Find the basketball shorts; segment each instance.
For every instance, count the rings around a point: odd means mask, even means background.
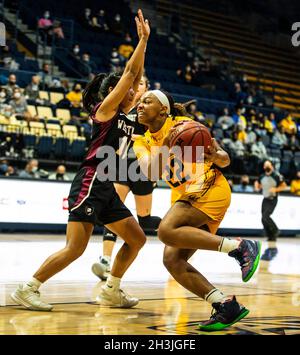
[[[213,182],[210,186],[206,184],[202,185],[203,186],[192,185],[181,195],[175,194],[172,196],[173,202],[181,201],[189,203],[190,205],[204,213],[211,218],[211,221],[207,223],[209,230],[212,234],[216,234],[217,231],[224,217],[226,212],[230,205],[231,199],[231,190],[229,185],[225,177],[221,173],[217,173],[217,175]]]
[[[152,193],[155,187],[156,183],[148,180],[144,181],[138,180],[140,181],[132,181],[128,175],[126,181],[122,181],[118,180],[114,182],[114,183],[127,186],[134,195],[140,196],[144,196],[148,195]],[[136,159],[129,158],[128,161],[128,166],[136,161]]]
[[[132,216],[131,212],[129,210],[120,199],[116,191],[112,182],[101,182],[97,179],[95,170],[93,169],[84,167],[79,170],[72,183],[68,199],[69,205],[69,221],[86,222],[96,225],[107,225]]]

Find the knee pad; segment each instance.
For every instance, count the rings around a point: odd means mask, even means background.
[[[112,232],[108,229],[104,227],[103,234],[103,241],[111,241],[116,242],[117,238],[117,235],[116,234]]]

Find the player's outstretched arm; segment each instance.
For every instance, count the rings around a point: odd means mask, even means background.
[[[138,15],[140,26],[140,39],[138,44],[135,50],[130,59],[126,65],[125,69],[121,78],[116,86],[103,101],[96,114],[96,119],[101,122],[104,122],[109,120],[115,115],[118,110],[120,104],[124,99],[127,94],[129,89],[133,86],[135,81],[137,77],[141,72],[141,68],[144,64],[144,60],[145,52],[147,44],[150,34],[150,27],[148,21],[143,19],[143,14],[141,10],[139,10]]]

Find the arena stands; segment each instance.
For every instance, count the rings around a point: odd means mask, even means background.
[[[299,140],[300,130],[298,106],[300,91],[296,57],[292,53],[283,55],[282,49],[269,45],[267,52],[259,36],[243,26],[239,19],[203,10],[191,2],[181,3],[178,13],[173,8],[173,14],[184,28],[190,25],[193,32],[198,34],[191,43],[182,41],[183,35],[181,30],[165,33],[154,26],[147,51],[146,72],[152,86],[159,85],[174,95],[175,99],[181,102],[196,100],[190,115],[209,126],[213,134],[231,155],[233,164],[224,172],[238,184],[241,175],[248,174],[252,182],[260,172],[263,160],[269,157],[289,182],[300,169],[300,147]],[[33,0],[7,1],[7,14],[12,14],[15,7],[19,8],[18,18],[29,30],[14,38],[13,31],[7,47],[1,49],[0,64],[1,93],[0,98],[0,132],[1,138],[0,155],[20,170],[24,168],[28,159],[37,158],[45,169],[54,171],[58,164],[66,164],[69,170],[76,169],[85,153],[91,130],[91,122],[81,108],[80,98],[74,101],[76,83],[83,85],[97,72],[121,69],[125,64],[127,51],[131,44],[127,34],[134,35],[133,14],[127,1],[115,0],[98,5],[92,1],[82,2],[74,1],[71,7],[65,1],[59,4],[46,0],[40,3]],[[47,29],[47,36],[42,35],[38,20],[45,15],[48,10],[53,24],[56,20],[56,27],[61,26],[63,37]],[[170,2],[166,0],[157,0],[155,9],[163,15],[170,13]],[[40,44],[51,49],[51,54],[39,51]],[[82,9],[78,18],[78,8]],[[137,38],[131,37],[134,44]]]

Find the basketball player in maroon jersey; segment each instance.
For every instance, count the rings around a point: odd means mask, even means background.
[[[126,147],[130,142],[134,128],[133,123],[125,116],[130,109],[144,69],[144,62],[147,43],[150,33],[149,21],[143,19],[143,14],[140,9],[136,20],[139,42],[131,58],[128,62],[122,76],[114,73],[109,75],[99,74],[88,84],[83,94],[83,100],[84,108],[89,112],[93,122],[92,140],[87,155],[73,181],[69,196],[69,219],[67,227],[67,241],[65,247],[48,258],[37,271],[29,282],[19,285],[16,291],[11,294],[12,299],[17,303],[31,310],[50,311],[53,307],[40,299],[39,287],[50,278],[65,268],[83,253],[91,236],[95,225],[102,223],[109,229],[121,237],[125,241],[115,259],[110,275],[97,298],[99,303],[106,306],[130,308],[138,304],[138,299],[130,296],[120,289],[120,281],[126,271],[136,257],[146,240],[144,233],[129,211],[121,201],[115,190],[112,182],[101,179],[99,168],[100,159],[96,158],[100,149],[105,146],[111,146],[121,156],[121,146]]]

